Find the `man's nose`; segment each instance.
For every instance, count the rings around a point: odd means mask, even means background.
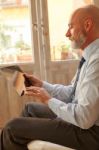
[[[70,37],[71,35],[70,31],[68,29],[65,35],[66,37]]]

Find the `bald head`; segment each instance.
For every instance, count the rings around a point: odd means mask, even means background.
[[[94,27],[99,29],[99,8],[97,6],[93,5],[89,5],[82,7],[75,10],[72,16],[74,18],[75,17],[79,18],[77,19],[81,24],[86,18],[90,17],[92,19],[93,23],[93,24],[96,26]]]
[[[94,5],[89,5],[82,7],[74,11],[70,19],[69,24],[69,28],[66,33],[66,37],[68,37],[71,41],[72,47],[77,49],[78,48],[83,49],[89,45],[90,43],[98,38],[99,38],[99,8]]]

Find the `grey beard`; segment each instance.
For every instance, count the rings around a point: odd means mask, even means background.
[[[81,33],[78,41],[73,40],[73,38],[70,39],[72,39],[71,43],[71,47],[74,49],[80,49],[85,42],[86,41],[86,37],[82,34]]]

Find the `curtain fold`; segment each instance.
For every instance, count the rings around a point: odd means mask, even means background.
[[[10,73],[10,76],[8,71],[2,71],[0,68],[0,128],[1,128],[5,125],[7,121],[11,119],[19,116],[25,104],[26,103],[30,101],[30,102],[35,100],[33,100],[33,97],[23,96],[22,97],[18,95],[16,91],[13,86],[12,81],[14,73],[15,72]]]

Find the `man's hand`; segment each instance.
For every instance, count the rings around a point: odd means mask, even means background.
[[[47,104],[49,100],[51,97],[47,91],[43,88],[32,86],[31,87],[27,87],[26,90],[25,94],[29,96],[33,96],[38,99],[42,102]]]
[[[29,83],[30,81],[30,86],[33,86],[42,87],[43,83],[43,81],[42,81],[33,75],[30,75],[26,73],[23,74],[26,80],[28,80]]]

